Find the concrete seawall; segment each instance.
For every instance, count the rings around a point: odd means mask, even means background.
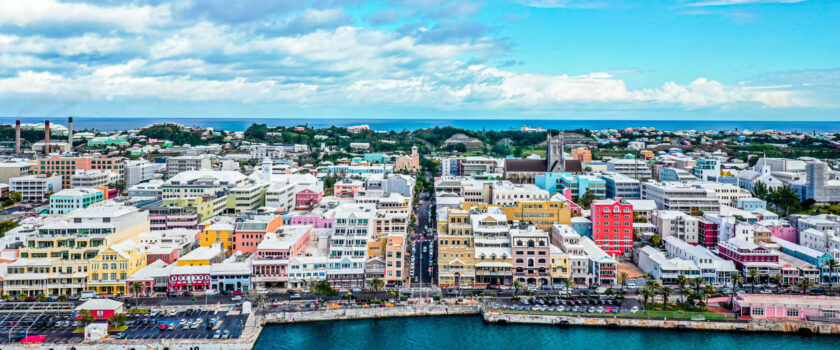
[[[434,306],[416,306],[383,308],[332,309],[309,312],[278,312],[266,313],[263,320],[265,324],[279,324],[305,322],[382,318],[409,317],[435,316],[456,315],[480,315],[480,308],[477,306],[450,306],[436,305]]]
[[[780,320],[776,321],[767,320],[755,321],[729,321],[707,320],[703,321],[631,318],[613,317],[589,317],[537,314],[509,313],[488,311],[483,313],[484,322],[496,324],[539,324],[561,326],[583,326],[645,328],[683,329],[688,330],[721,331],[764,332],[779,332],[809,334],[827,334],[840,335],[840,324],[833,324],[817,322]]]

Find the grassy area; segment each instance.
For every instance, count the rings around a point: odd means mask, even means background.
[[[124,331],[130,327],[124,325],[123,326],[115,327],[109,327],[108,330],[110,332],[119,332]]]
[[[150,311],[150,309],[144,308],[137,308],[133,309],[130,309],[129,308],[128,313],[149,313]]]
[[[650,311],[642,311],[635,314],[603,314],[581,313],[560,312],[540,311],[514,310],[494,310],[498,312],[508,313],[531,314],[557,315],[568,316],[605,316],[641,318],[686,319],[690,319],[698,317],[703,317],[704,319],[727,320],[736,320],[732,317],[725,317],[722,315],[711,311],[697,312],[669,311],[662,311],[658,310]]]
[[[85,327],[78,327],[80,328],[76,328],[73,332],[74,333],[84,333]]]
[[[815,206],[809,210],[798,212],[801,214],[807,214],[811,215],[820,214],[840,214],[840,205],[828,205],[830,206],[818,205],[820,206]]]

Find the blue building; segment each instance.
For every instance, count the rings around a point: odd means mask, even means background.
[[[538,187],[547,191],[552,195],[565,189],[570,189],[573,198],[578,198],[588,191],[598,199],[606,198],[606,184],[604,180],[598,177],[586,175],[574,175],[570,173],[547,173],[535,176],[535,183]]]
[[[580,216],[575,216],[571,218],[570,227],[582,236],[588,237],[592,238],[592,222],[588,219],[584,217]]]
[[[370,164],[384,164],[387,162],[387,158],[385,154],[381,153],[365,153],[363,157],[364,157],[365,162],[366,161]]]
[[[747,211],[752,211],[760,209],[762,210],[766,210],[766,201],[756,198],[743,198],[738,200],[737,204],[737,208]]]

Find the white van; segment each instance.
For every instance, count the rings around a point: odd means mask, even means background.
[[[82,291],[80,295],[80,301],[85,301],[89,299],[95,298],[99,298],[99,294],[97,292],[93,291]]]

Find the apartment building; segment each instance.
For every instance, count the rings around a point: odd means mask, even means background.
[[[77,169],[71,176],[71,187],[95,187],[106,186],[112,183],[114,183],[120,180],[121,176],[120,174],[105,170],[100,170],[96,169],[90,170]]]
[[[628,200],[637,200],[641,199],[641,185],[640,181],[628,176],[615,172],[608,172],[598,176],[605,181],[605,189],[606,193],[605,198],[614,198],[619,197]]]
[[[659,210],[675,210],[689,213],[696,210],[706,213],[715,213],[720,212],[720,202],[714,191],[700,186],[676,182],[646,182],[642,184],[642,198],[648,200],[653,200]]]
[[[376,210],[373,205],[365,204],[345,204],[336,208],[334,228],[329,243],[329,255],[327,267],[327,279],[334,287],[353,288],[364,288],[365,280],[365,264],[367,260],[367,247],[373,231],[373,216]]]
[[[192,156],[187,155],[183,156],[169,157],[166,160],[166,174],[170,178],[182,172],[191,171],[211,170],[212,168],[211,158],[208,156]]]
[[[699,243],[699,219],[683,212],[671,210],[656,210],[653,214],[651,223],[655,225],[658,233],[662,239],[673,236],[683,241],[693,244]]]
[[[474,269],[476,248],[474,244],[473,226],[470,211],[456,208],[446,208],[438,211],[438,281],[441,288],[457,287],[463,285],[472,286],[477,283]],[[489,220],[495,221],[504,220],[501,215],[497,215]],[[508,254],[503,260],[509,259],[511,254]],[[502,258],[500,253],[497,258]],[[489,284],[490,280],[485,282]]]
[[[157,170],[158,166],[146,160],[130,160],[125,163],[124,179],[125,179],[125,187],[131,187],[144,182],[151,180],[155,178],[155,171]]]
[[[83,209],[104,201],[106,195],[104,190],[92,188],[75,188],[71,189],[65,189],[57,192],[50,196],[49,201],[49,214],[65,214],[78,209]]]
[[[0,183],[9,183],[11,178],[24,177],[32,174],[33,169],[31,164],[27,162],[19,161],[11,161],[5,162],[0,162]]]
[[[546,231],[540,230],[533,226],[522,227],[510,229],[510,247],[513,253],[514,280],[521,282],[523,285],[534,286],[552,285],[553,276],[551,272],[550,239],[549,235]]]
[[[34,173],[41,174],[61,175],[62,179],[62,188],[70,188],[72,185],[72,176],[79,170],[96,170],[105,171],[117,174],[122,177],[124,169],[124,159],[120,157],[115,157],[111,158],[104,156],[72,157],[66,157],[55,155],[45,158],[37,159],[32,169]]]
[[[608,166],[614,171],[637,180],[644,180],[652,178],[652,171],[644,160],[634,159],[613,159],[608,161]]]
[[[590,210],[590,219],[592,222],[592,239],[599,247],[607,252],[610,256],[620,255],[633,248],[633,207],[629,204],[624,204],[620,202],[621,198],[614,199],[593,201]]]
[[[732,260],[723,259],[705,247],[696,245],[690,244],[674,236],[670,236],[663,239],[663,243],[668,256],[693,261],[695,265],[699,268],[700,276],[705,283],[716,284],[727,284],[731,283],[731,275],[738,271]]]
[[[47,201],[47,194],[56,192],[62,189],[62,177],[58,175],[48,176],[44,174],[39,174],[35,175],[30,175],[12,178],[9,181],[10,191],[16,192],[20,193],[24,202],[37,202],[42,203]]]
[[[106,205],[83,209],[71,212],[65,221],[50,222],[40,227],[37,233],[28,238],[25,246],[20,249],[20,259],[11,264],[5,282],[5,293],[12,295],[70,295],[77,294],[86,288],[89,274],[89,262],[98,257],[101,252],[115,244],[131,239],[136,239],[140,233],[150,230],[147,212],[140,211],[136,208],[116,205]]]

